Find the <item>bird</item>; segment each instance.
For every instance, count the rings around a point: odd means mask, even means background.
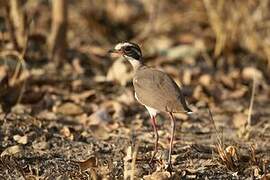
[[[173,143],[175,131],[175,121],[174,113],[184,113],[191,114],[192,110],[188,106],[184,96],[182,90],[170,76],[164,72],[151,67],[145,65],[143,61],[143,57],[141,49],[136,43],[125,41],[127,42],[121,42],[115,45],[109,52],[123,56],[132,65],[134,73],[133,78],[133,84],[135,93],[135,97],[137,101],[145,107],[149,113],[152,126],[154,131],[155,137],[155,143],[154,152],[150,160],[151,163],[156,154],[158,150],[158,145],[159,137],[157,128],[156,117],[160,112],[165,112],[169,114],[171,122],[171,131],[168,162],[167,166],[171,168],[171,156],[173,147]]]

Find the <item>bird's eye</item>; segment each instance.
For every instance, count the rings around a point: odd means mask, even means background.
[[[131,47],[129,46],[127,46],[123,49],[126,51],[131,51]]]

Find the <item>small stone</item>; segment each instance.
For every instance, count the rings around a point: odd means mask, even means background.
[[[28,140],[28,137],[26,135],[22,136],[18,135],[14,135],[13,138],[17,143],[22,144],[27,144]]]

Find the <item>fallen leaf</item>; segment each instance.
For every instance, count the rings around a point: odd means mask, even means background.
[[[76,103],[78,103],[85,100],[86,99],[90,97],[95,95],[96,93],[96,91],[94,90],[87,90],[89,91],[85,91],[78,93],[74,93],[70,95],[70,99]]]
[[[15,146],[11,146],[7,148],[1,153],[1,157],[5,155],[13,155],[19,153],[23,150],[21,146],[19,145],[13,145]]]
[[[188,85],[190,85],[191,84],[192,74],[191,70],[187,69],[185,71],[184,69],[183,76],[183,84]]]
[[[232,78],[225,75],[221,75],[220,79],[222,84],[226,87],[232,89],[235,87],[235,84]]]
[[[72,134],[67,126],[65,126],[60,130],[60,134],[67,138],[70,138],[68,139],[72,140],[74,139],[74,135]]]
[[[256,80],[261,80],[263,77],[263,75],[261,71],[256,68],[252,67],[245,67],[242,72],[242,78],[245,80],[253,80],[254,77]]]
[[[63,104],[62,104],[55,108],[55,112],[57,113],[61,113],[61,114],[73,116],[78,115],[83,113],[83,112],[82,108],[78,105],[74,103],[70,102],[68,102]]]
[[[171,179],[170,177],[170,173],[168,172],[154,172],[153,174],[144,176],[143,178],[146,180],[167,180]]]
[[[112,115],[113,119],[123,120],[125,118],[125,114],[124,109],[125,109],[124,104],[121,103],[117,101],[108,101],[104,103],[101,106],[108,110],[108,112],[111,112],[109,113],[114,115]]]
[[[108,112],[107,109],[103,108],[100,109],[92,114],[91,115],[89,118],[89,120],[88,124],[91,125],[97,125],[107,123],[111,121],[112,119],[112,118]]]
[[[90,168],[97,167],[97,160],[95,156],[91,157],[88,159],[82,162],[79,162],[80,167],[82,171],[84,171]]]
[[[199,81],[200,84],[205,87],[209,87],[211,85],[212,79],[210,75],[208,74],[204,74],[200,76]]]

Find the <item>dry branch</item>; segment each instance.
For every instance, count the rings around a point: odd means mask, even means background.
[[[10,0],[9,3],[9,17],[10,23],[11,35],[13,38],[13,43],[16,49],[19,50],[25,49],[26,41],[27,38],[25,37],[27,36],[26,29],[26,15],[22,8],[23,4],[23,1],[19,0]]]
[[[64,58],[65,54],[65,50],[67,45],[66,39],[67,25],[67,16],[68,12],[67,1],[65,0],[55,0],[53,1],[52,2],[52,22],[51,33],[48,39],[50,54],[51,59],[60,62],[60,60]]]

